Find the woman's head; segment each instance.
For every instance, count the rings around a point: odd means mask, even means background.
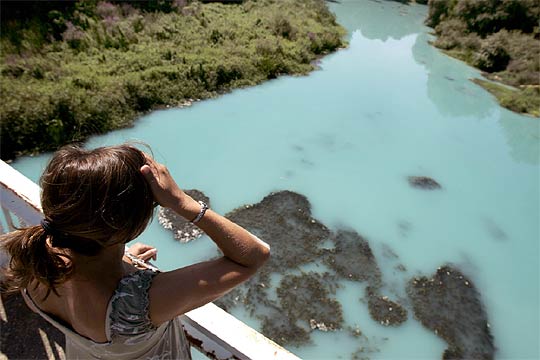
[[[138,236],[146,227],[153,213],[153,199],[151,191],[139,169],[146,163],[145,153],[129,144],[88,150],[72,146],[63,148],[54,154],[40,180],[42,191],[41,202],[45,218],[51,223],[56,233],[65,233],[65,236],[52,237],[53,245],[69,248],[84,255],[93,255],[96,244],[102,247],[128,242]]]
[[[143,152],[131,145],[121,145],[88,150],[73,146],[64,147],[54,154],[43,174],[40,181],[42,189],[41,201],[46,225],[39,225],[19,230],[2,237],[2,247],[6,249],[12,258],[6,272],[9,290],[27,287],[32,280],[37,280],[53,290],[70,276],[74,268],[72,260],[74,255],[96,256],[107,247],[125,243],[135,238],[145,229],[153,214],[153,197],[151,191],[140,170],[147,160]]]

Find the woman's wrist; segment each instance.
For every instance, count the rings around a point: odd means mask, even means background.
[[[171,209],[187,220],[190,221],[196,218],[200,212],[202,206],[198,202],[188,195],[184,193],[183,196],[179,197],[175,202],[175,204]]]

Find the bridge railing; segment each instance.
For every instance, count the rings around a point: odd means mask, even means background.
[[[215,305],[211,303],[184,314],[183,320],[187,337],[192,346],[211,359],[271,359],[300,360],[296,356]],[[0,204],[4,218],[0,220],[0,233],[6,233],[20,227],[38,224],[43,216],[40,201],[40,189],[38,185],[4,162],[0,160]],[[5,266],[9,260],[6,254],[0,252],[0,265]]]

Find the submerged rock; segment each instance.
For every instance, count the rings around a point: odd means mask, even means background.
[[[435,180],[431,178],[423,176],[410,176],[406,179],[408,179],[409,184],[413,187],[426,190],[432,190],[441,189],[441,185]]]
[[[368,282],[369,286],[377,290],[381,285],[381,273],[375,258],[367,240],[357,233],[349,230],[339,230],[331,239],[334,244],[334,249],[327,250],[323,262],[344,278],[355,281],[364,281]]]
[[[285,272],[300,265],[314,261],[319,253],[319,244],[328,238],[330,233],[329,229],[311,216],[311,205],[305,196],[289,191],[280,191],[267,196],[259,203],[242,207],[228,213],[226,217],[237,223],[271,245],[272,255],[264,268],[277,272]]]
[[[310,334],[310,330],[299,326],[289,318],[285,312],[280,307],[274,307],[267,310],[265,315],[259,316],[262,322],[261,330],[264,335],[282,345],[286,345],[299,346],[311,343]]]
[[[299,275],[290,275],[283,278],[277,291],[277,294],[280,301],[280,306],[286,313],[293,322],[301,321],[312,329],[318,329],[324,331],[330,331],[340,329],[344,322],[341,304],[334,298],[330,296],[335,294],[336,277],[328,273],[322,273],[310,272]]]
[[[449,266],[440,267],[431,279],[424,277],[411,279],[407,286],[407,293],[412,303],[415,316],[425,327],[432,330],[438,336],[446,341],[449,347],[443,354],[443,359],[494,359],[495,348],[485,309],[478,292],[472,282],[463,275],[460,271]]]
[[[405,308],[399,304],[395,302],[388,299],[388,297],[374,294],[370,294],[368,297],[368,306],[369,312],[372,318],[379,323],[384,326],[396,326],[400,325],[407,320],[407,312]]]
[[[386,326],[398,326],[407,320],[407,311],[399,304],[385,297],[378,295],[382,286],[382,274],[369,244],[368,241],[356,232],[348,230],[340,230],[331,238],[334,244],[334,249],[325,251],[324,263],[332,269],[343,278],[354,281],[367,282],[366,294],[368,301],[368,306],[370,314],[373,320]],[[394,260],[399,256],[387,245],[383,245],[383,256],[391,258]]]
[[[166,229],[172,231],[175,239],[183,243],[188,242],[202,236],[204,232],[187,220],[177,214],[168,208],[159,207],[158,219],[159,223]],[[210,199],[200,191],[196,190],[186,190],[185,193],[189,195],[194,199],[198,201],[203,201],[210,206]]]
[[[310,332],[315,331],[330,331],[341,329],[344,323],[342,306],[334,296],[340,279],[367,282],[370,292],[372,316],[376,322],[383,321],[393,325],[399,325],[407,318],[406,311],[398,304],[392,301],[376,300],[381,298],[378,293],[382,285],[382,275],[368,241],[352,230],[341,230],[333,233],[323,224],[311,216],[311,205],[305,196],[289,191],[281,191],[267,195],[260,203],[239,207],[225,216],[242,226],[271,245],[272,255],[268,262],[253,278],[215,302],[227,311],[240,305],[253,317],[258,318],[262,324],[262,331],[266,336],[283,345],[300,346],[310,342]],[[301,265],[316,264],[321,261],[336,273],[302,272],[298,275],[290,275],[291,270],[300,270]],[[272,274],[280,274],[281,280],[279,284],[272,284]],[[329,239],[333,244],[332,249],[324,249],[320,246]],[[394,259],[398,256],[388,247],[385,252]]]

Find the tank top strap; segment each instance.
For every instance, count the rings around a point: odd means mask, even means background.
[[[76,333],[71,327],[64,324],[63,322],[59,321],[54,317],[43,311],[39,307],[34,301],[28,292],[26,288],[20,290],[21,296],[22,294],[23,299],[29,308],[33,311],[38,314],[48,322],[59,330],[67,336],[76,336],[83,337]]]

